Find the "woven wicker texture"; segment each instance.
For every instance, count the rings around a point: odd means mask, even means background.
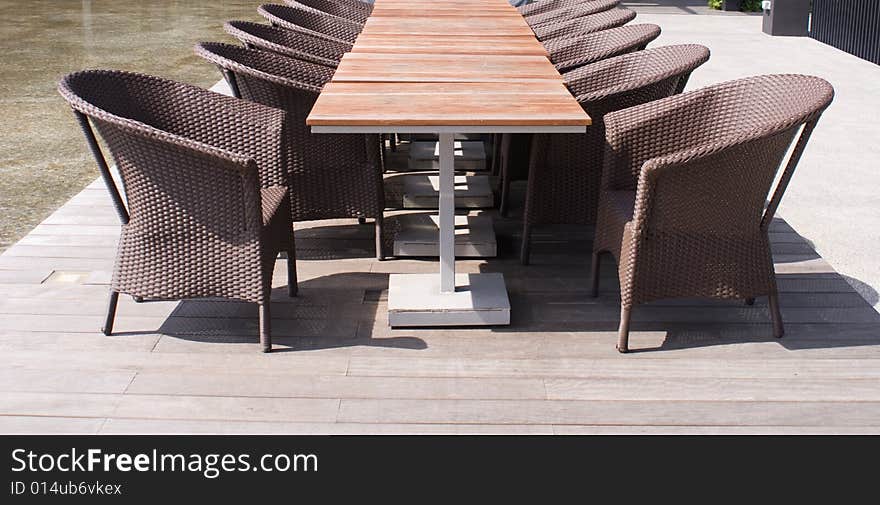
[[[532,28],[536,36],[542,42],[562,37],[568,38],[579,35],[583,35],[622,26],[635,18],[637,14],[632,10],[621,8],[616,8],[594,14],[583,16],[567,21],[542,25]]]
[[[563,22],[615,8],[619,5],[620,0],[594,0],[594,1],[579,3],[573,6],[563,7],[536,14],[524,15],[526,22],[532,27],[542,26],[551,23],[556,23]]]
[[[301,6],[313,9],[342,18],[343,19],[362,25],[370,15],[372,9],[361,8],[341,3],[336,0],[284,0],[284,3],[293,7],[297,7]],[[360,3],[365,6],[369,4]]]
[[[384,207],[384,198],[379,135],[345,134],[312,134],[305,121],[322,87],[331,77],[332,69],[269,52],[218,43],[201,43],[196,48],[197,54],[235,75],[235,85],[243,98],[288,111],[290,125],[286,145],[289,156],[287,165],[290,180],[293,220],[298,221],[353,217],[371,217],[377,219],[377,228],[381,226]]]
[[[709,59],[709,50],[699,44],[662,47],[623,55],[585,66],[563,75],[569,89],[592,119],[592,124],[585,134],[540,134],[533,137],[525,207],[522,261],[527,263],[530,228],[538,224],[593,224],[596,220],[604,143],[604,117],[607,113],[666,97],[681,91],[692,71]]]
[[[517,10],[524,16],[530,16],[543,13],[550,11],[575,7],[603,0],[542,0],[517,7]]]
[[[553,44],[546,44],[551,60],[560,72],[566,72],[581,66],[631,52],[642,50],[660,35],[661,31],[659,26],[652,24],[629,25],[571,38],[552,40]]]
[[[619,348],[626,351],[629,313],[633,305],[658,299],[679,297],[752,298],[768,294],[776,337],[783,334],[767,228],[816,122],[833,97],[833,87],[817,77],[793,75],[772,75],[747,78],[716,85],[606,115],[605,119],[607,147],[604,163],[594,253],[594,274],[598,266],[597,253],[610,252],[618,262],[622,313]],[[804,129],[775,189],[772,184],[790,146],[803,125]]]
[[[341,42],[352,44],[360,33],[362,26],[323,12],[309,8],[295,8],[287,5],[269,4],[264,4],[258,7],[258,13],[273,25],[293,31],[301,32],[328,39],[332,41]]]
[[[118,168],[126,196],[129,219],[122,227],[111,285],[111,308],[105,332],[110,333],[118,292],[148,299],[175,299],[219,297],[269,304],[273,266],[279,251],[292,251],[293,240],[284,159],[285,113],[279,110],[219,95],[197,87],[140,74],[95,70],[70,74],[59,83],[59,91],[73,109],[91,119]],[[107,180],[110,192],[116,194],[115,184]],[[267,323],[263,337],[270,338]]]
[[[230,21],[224,24],[225,31],[240,41],[247,47],[257,48],[272,51],[287,56],[328,66],[335,68],[344,53],[351,50],[351,44],[339,41],[334,41],[304,33],[247,21]]]

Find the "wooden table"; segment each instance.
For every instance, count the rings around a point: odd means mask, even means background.
[[[488,325],[509,324],[510,308],[502,274],[490,273],[455,275],[454,240],[454,133],[583,133],[591,120],[567,90],[544,49],[516,9],[503,0],[449,0],[436,4],[413,0],[376,0],[374,10],[350,52],[344,55],[330,83],[325,86],[306,121],[314,133],[435,133],[439,135],[439,216],[440,274],[396,274],[389,276],[389,323],[393,326]]]

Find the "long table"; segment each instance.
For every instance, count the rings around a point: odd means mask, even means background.
[[[413,0],[376,0],[374,9],[352,49],[344,55],[331,81],[324,87],[306,122],[314,133],[434,133],[439,135],[439,228],[440,270],[439,274],[392,274],[389,279],[388,308],[390,326],[509,325],[510,306],[502,273],[455,274],[454,134],[459,133],[583,133],[591,121],[568,91],[544,49],[518,11],[505,0],[447,0],[440,4]]]

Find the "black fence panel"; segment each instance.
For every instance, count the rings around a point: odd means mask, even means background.
[[[812,0],[813,6],[810,36],[815,39],[877,64],[880,64],[880,0]]]

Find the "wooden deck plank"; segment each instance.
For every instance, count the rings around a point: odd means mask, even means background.
[[[630,400],[731,401],[792,402],[841,402],[880,401],[880,390],[875,379],[848,380],[782,379],[704,379],[642,378],[631,380],[607,379],[546,379],[547,399],[558,400]]]
[[[185,373],[146,372],[138,374],[126,392],[130,394],[228,396],[295,398],[410,398],[433,399],[545,399],[545,390],[543,380],[537,378],[515,379],[417,379],[409,378],[325,376],[290,377],[286,374],[266,374],[213,376]]]
[[[105,418],[64,417],[20,416],[0,415],[0,433],[11,435],[74,435],[97,434],[106,421]]]
[[[705,379],[709,378],[778,379],[794,378],[865,379],[880,378],[880,361],[869,359],[856,359],[799,360],[731,359],[724,357],[716,359],[694,358],[683,361],[679,359],[638,359],[600,358],[510,359],[387,357],[362,356],[352,355],[347,374],[355,376],[436,377],[559,377],[582,378],[602,377],[626,380],[655,377]]]
[[[544,435],[554,434],[552,427],[532,425],[493,425],[413,424],[397,425],[391,424],[337,423],[249,422],[201,420],[197,421],[181,420],[156,420],[111,418],[101,427],[100,434],[241,434],[348,435],[399,434],[417,435],[440,434],[448,435],[455,434],[499,435],[506,434],[521,434]]]
[[[538,401],[521,400],[343,400],[340,406],[339,422],[402,423],[528,424],[652,425],[723,426],[834,426],[871,427],[880,426],[880,402],[726,402],[674,401]]]

